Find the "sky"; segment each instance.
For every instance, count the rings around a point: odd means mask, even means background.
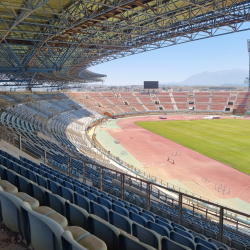
[[[174,82],[180,82],[195,74],[201,73],[205,71],[211,71],[209,72],[234,69],[248,69],[249,59],[247,48],[247,39],[250,39],[250,30],[237,33],[186,43],[143,53],[111,61],[89,68],[92,72],[107,74],[105,85],[142,85],[144,81],[155,80],[161,83]]]

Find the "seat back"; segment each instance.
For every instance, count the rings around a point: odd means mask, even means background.
[[[68,221],[69,225],[74,226],[78,226],[87,230],[88,228],[88,221],[89,213],[84,209],[79,207],[79,206],[69,203],[71,202],[66,201],[65,204],[65,215]]]
[[[122,234],[120,234],[119,239],[119,250],[132,250],[130,249],[139,250],[156,250],[156,249],[148,245],[142,243],[134,239],[128,235]]]
[[[195,243],[199,243],[211,249],[216,250],[217,250],[217,246],[212,243],[207,241],[207,240],[202,239],[198,237],[195,237],[194,239]]]
[[[163,236],[169,237],[170,233],[169,229],[165,227],[162,225],[157,224],[151,221],[148,221],[147,226],[150,229],[154,231],[160,235]]]
[[[45,189],[42,187],[41,187],[35,183],[31,182],[30,182],[29,186],[31,195],[32,197],[38,200],[41,206],[45,206],[46,204],[46,200],[45,193],[46,189]]]
[[[119,249],[119,234],[120,234],[118,229],[112,225],[111,225],[107,222],[95,216],[90,214],[89,217],[89,231],[97,237],[105,242],[107,246],[108,250],[115,250]]]
[[[65,199],[58,195],[52,193],[47,191],[46,189],[45,194],[46,206],[50,206],[49,207],[62,215],[65,215]]]
[[[94,194],[88,191],[85,191],[85,196],[90,200],[91,200],[95,202],[97,202],[97,195]]]
[[[37,179],[38,185],[39,185],[47,189],[48,187],[47,180],[48,179],[38,174],[37,175]]]
[[[85,248],[76,242],[73,237],[71,233],[72,232],[66,231],[64,231],[61,237],[62,245],[62,250],[89,250]]]
[[[173,229],[172,225],[165,222],[161,220],[156,219],[156,223],[165,227],[169,229],[169,231],[173,230]]]
[[[174,226],[174,231],[184,236],[189,238],[194,239],[194,237],[190,232],[182,230],[182,229],[175,227]]]
[[[78,194],[75,191],[74,196],[75,200],[75,204],[84,209],[89,213],[90,213],[90,200],[88,198]]]
[[[145,227],[147,227],[147,223],[148,221],[143,217],[138,214],[136,214],[130,211],[129,214],[129,218],[133,221]]]
[[[104,199],[106,198],[98,197],[97,200],[99,204],[104,206],[108,208],[109,210],[112,209],[112,203],[108,200]]]
[[[184,236],[180,234],[175,232],[176,231],[171,231],[170,234],[170,239],[176,242],[177,243],[190,248],[193,250],[195,250],[196,246],[195,242],[191,239]]]
[[[56,183],[56,182],[49,179],[47,179],[48,187],[48,188],[51,192],[55,194],[60,195],[60,184]]]
[[[134,236],[139,239],[140,242],[147,244],[159,250],[161,242],[160,244],[160,242],[161,236],[157,233],[152,230],[148,229],[143,226],[140,225],[136,223],[133,223],[132,228],[133,236]]]
[[[24,202],[23,201],[17,197],[9,193],[2,191],[0,186],[0,198],[1,216],[6,227],[13,232],[19,234],[23,234],[22,231],[23,226],[22,221],[22,212],[21,214],[20,204]]]
[[[16,186],[16,181],[17,177],[15,177],[19,174],[16,174],[13,170],[7,169],[6,170],[6,177],[8,178],[6,178],[8,182],[15,186]]]
[[[190,248],[189,248],[177,243],[166,237],[163,237],[161,241],[161,245],[163,250],[167,249],[182,250],[190,250]]]
[[[106,207],[99,204],[93,201],[90,201],[90,213],[95,215],[108,222],[109,222],[109,211]]]
[[[31,194],[30,189],[30,180],[20,175],[17,175],[17,179],[16,181],[17,187],[19,191],[19,192],[23,192],[29,194],[29,195]]]
[[[129,211],[125,208],[120,206],[113,203],[112,208],[112,210],[120,214],[128,217],[129,215]]]
[[[132,222],[129,218],[119,214],[111,210],[109,212],[109,216],[110,224],[111,224],[124,231],[130,234],[132,234]]]
[[[65,199],[68,200],[72,203],[74,203],[74,191],[62,186],[59,187],[60,191],[60,195]]]
[[[26,225],[24,229],[24,235],[27,243],[31,243],[33,249],[40,250],[61,250],[62,246],[61,245],[61,236],[64,231],[61,225],[56,222],[48,217],[35,212],[32,210],[28,203],[25,202],[21,204],[21,208],[23,216],[24,224]]]

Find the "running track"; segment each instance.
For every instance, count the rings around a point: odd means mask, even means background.
[[[220,199],[236,198],[237,197],[245,201],[250,203],[250,176],[192,150],[178,144],[151,132],[135,125],[134,122],[139,121],[155,121],[159,120],[159,116],[151,116],[147,117],[138,117],[120,120],[116,123],[121,129],[108,130],[107,132],[115,139],[119,139],[121,145],[143,164],[149,167],[144,170],[152,174],[158,172],[163,180],[168,181],[168,180],[193,181],[204,187]],[[205,116],[177,115],[168,116],[168,120],[176,120],[201,119]],[[225,185],[226,188],[230,188],[230,194],[224,195],[214,189],[214,185],[219,183]],[[172,156],[172,151],[181,151],[181,156],[173,157],[176,160],[174,165],[166,161],[168,156]],[[202,177],[208,178],[209,182],[205,183],[202,181]],[[233,117],[222,117],[231,119]]]

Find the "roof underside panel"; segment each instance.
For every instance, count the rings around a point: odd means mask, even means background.
[[[0,0],[0,81],[4,84],[42,84],[50,82],[56,84],[91,82],[104,80],[105,75],[95,74],[86,74],[85,69],[91,66],[126,56],[173,45],[249,29],[249,2],[240,0],[217,0],[127,0],[117,1],[111,0]]]

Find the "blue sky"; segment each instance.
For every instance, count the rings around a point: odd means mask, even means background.
[[[89,69],[94,72],[107,74],[107,78],[104,85],[129,85],[134,84],[138,85],[143,84],[143,80],[157,80],[161,83],[170,82],[178,82],[184,80],[192,75],[206,71],[216,71],[234,69],[248,69],[248,62],[249,60],[247,48],[247,39],[250,39],[250,32],[246,31],[202,40],[178,45],[139,54],[101,64],[90,68]]]

